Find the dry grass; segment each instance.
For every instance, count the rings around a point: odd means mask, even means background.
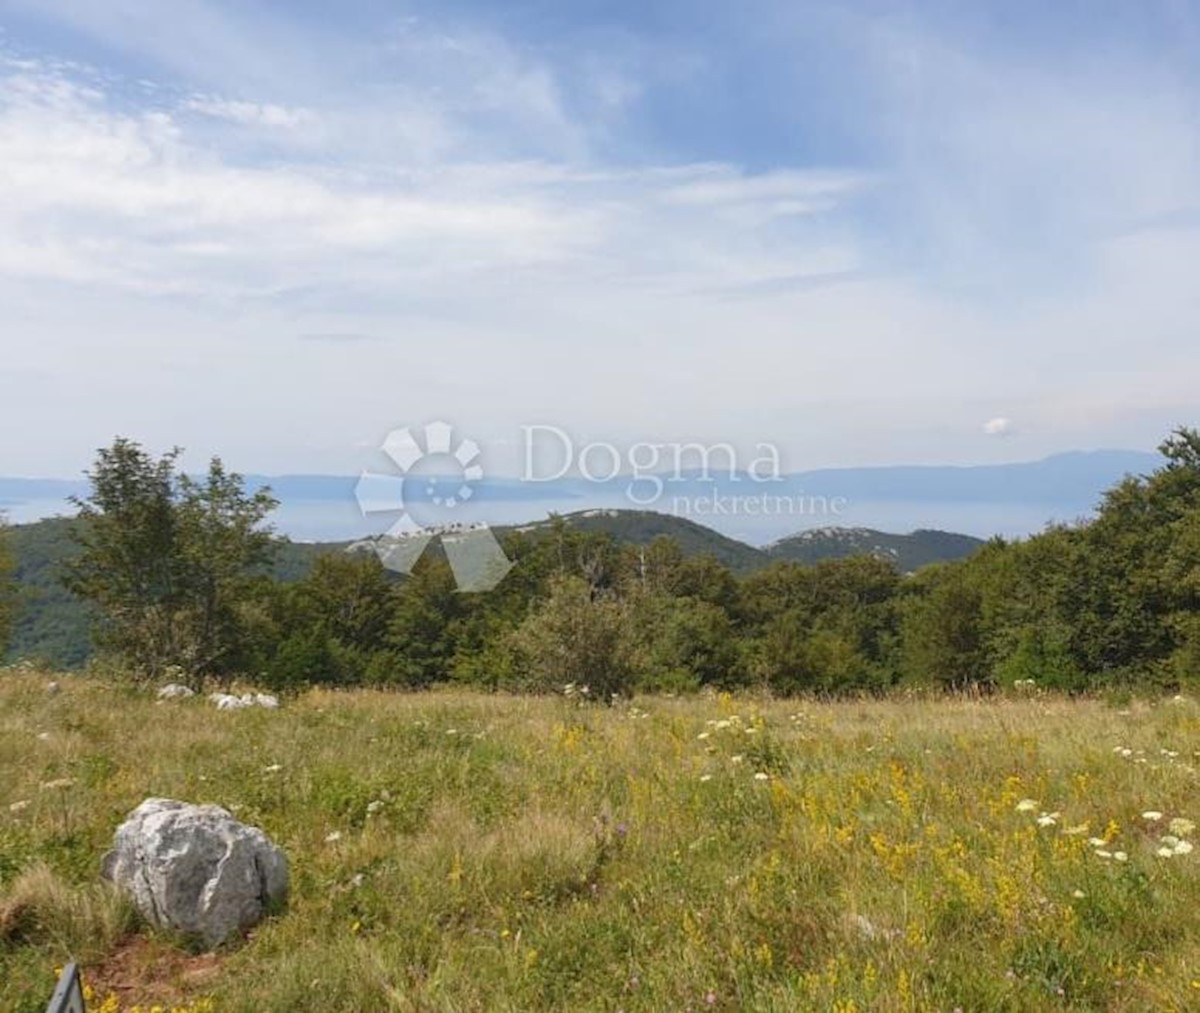
[[[1116,705],[1049,698],[822,703],[721,697],[643,700],[612,710],[567,702],[449,692],[414,695],[312,692],[277,711],[219,712],[202,701],[161,703],[121,688],[67,678],[56,697],[34,676],[0,675],[0,1009],[41,1010],[57,964],[82,952],[98,984],[120,983],[119,1007],[169,994],[173,1003],[211,995],[216,1010],[729,1009],[800,1010],[1187,1010],[1200,999],[1200,852],[1160,857],[1171,819],[1200,819],[1196,793],[1200,708],[1192,701]],[[96,885],[97,864],[122,816],[150,794],[220,804],[267,831],[291,857],[294,891],[287,911],[205,962],[202,974],[184,973],[190,956],[147,929],[124,939],[123,909]],[[130,952],[176,953],[157,981],[150,961],[129,972]]]

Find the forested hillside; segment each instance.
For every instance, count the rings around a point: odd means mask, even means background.
[[[93,642],[138,677],[156,679],[169,669],[195,682],[243,677],[282,690],[310,684],[420,687],[446,681],[531,692],[583,686],[592,694],[754,685],[779,693],[881,691],[903,683],[956,688],[1027,682],[1074,691],[1110,686],[1177,687],[1200,676],[1200,434],[1182,428],[1162,444],[1163,466],[1149,476],[1125,478],[1106,494],[1094,519],[1009,544],[925,531],[901,539],[862,530],[814,532],[759,551],[692,523],[649,513],[590,512],[495,532],[514,567],[491,592],[460,594],[446,556],[435,541],[405,578],[386,570],[371,551],[277,542],[264,525],[274,502],[262,490],[250,493],[216,461],[203,480],[176,475],[171,454],[157,462],[126,440],[103,452],[82,518],[17,528],[7,533],[23,598],[15,649],[79,663],[89,618],[60,581],[91,603]]]
[[[878,554],[895,560],[902,572],[930,562],[962,558],[984,543],[967,536],[924,531],[902,536],[856,529],[826,528],[760,550],[689,520],[649,511],[596,510],[567,515],[562,522],[573,531],[610,539],[617,545],[649,545],[657,538],[670,538],[687,558],[708,556],[740,577],[762,569],[777,559],[793,559],[807,563],[859,554]],[[69,669],[83,665],[90,653],[88,611],[83,603],[63,587],[64,565],[77,551],[70,533],[77,523],[72,519],[58,518],[8,528],[8,538],[19,584],[14,628],[8,652],[9,659],[34,658]],[[272,579],[288,584],[304,578],[321,555],[344,554],[350,542],[299,543],[280,538],[268,574]],[[553,521],[542,521],[518,527],[497,529],[498,538],[550,538],[556,529]]]

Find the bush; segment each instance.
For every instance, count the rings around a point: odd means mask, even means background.
[[[593,699],[610,700],[613,696],[629,693],[632,681],[632,670],[625,631],[628,613],[625,604],[608,595],[594,592],[586,581],[573,577],[556,577],[551,581],[549,598],[512,633],[511,645],[520,666],[522,688],[542,692],[556,690],[567,684],[588,688]]]

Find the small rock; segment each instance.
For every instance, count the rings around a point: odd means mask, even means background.
[[[252,705],[244,702],[242,698],[229,694],[217,692],[210,695],[209,700],[214,703],[217,708],[225,710],[241,709]]]
[[[269,709],[279,709],[279,701],[277,697],[268,694],[256,693],[254,699],[256,704],[261,707]]]
[[[56,681],[50,681],[45,688],[45,693],[48,695],[57,695],[61,690],[60,684]]]
[[[102,874],[130,896],[142,916],[158,927],[200,937],[207,945],[215,947],[235,933],[257,924],[272,906],[285,901],[288,885],[287,857],[259,829],[239,823],[226,809],[213,805],[193,805],[170,799],[150,798],[139,805],[117,829],[113,849],[103,859]]]
[[[188,698],[194,696],[195,692],[189,687],[178,683],[171,683],[160,688],[157,693],[158,699],[167,699]]]

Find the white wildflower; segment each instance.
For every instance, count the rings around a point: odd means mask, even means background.
[[[1037,811],[1039,804],[1036,800],[1028,798],[1026,798],[1019,801],[1016,805],[1016,811],[1021,812]]]
[[[30,803],[31,804],[29,800],[19,800],[10,804],[8,808],[11,813],[18,813],[29,807]]]
[[[325,843],[335,843],[343,837],[340,831],[333,831],[324,837]]]
[[[1188,837],[1195,829],[1195,825],[1193,821],[1182,817],[1177,817],[1170,820],[1169,827],[1171,833],[1180,837]]]
[[[754,774],[754,779],[758,781],[765,781],[769,780],[769,774],[765,772],[759,771]]]
[[[1148,810],[1141,813],[1142,819],[1153,822],[1160,821],[1163,817],[1162,811]]]

